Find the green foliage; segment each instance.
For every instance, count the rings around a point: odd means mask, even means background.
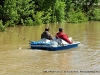
[[[57,0],[55,7],[56,5],[55,10],[55,11],[57,22],[64,22],[65,18],[65,9],[66,5],[65,2],[60,2],[62,1]]]
[[[1,4],[0,7],[0,19],[2,19],[3,10]]]
[[[22,20],[21,18],[21,24],[24,25],[25,25],[24,22],[23,18]]]
[[[43,12],[37,12],[35,13],[37,14],[33,15],[34,21],[34,25],[41,25],[42,23],[42,18]]]
[[[70,9],[69,13],[68,11],[67,14],[66,18],[67,22],[76,23],[78,23],[88,21],[88,19],[82,11],[80,10],[75,11],[74,9]]]
[[[26,20],[22,19],[21,18],[21,22],[23,25],[30,26],[34,25],[34,23],[32,19],[30,18],[32,17],[28,17]]]
[[[8,26],[8,24],[3,25],[3,23],[1,19],[0,21],[0,31],[3,31],[1,32],[5,31]]]
[[[15,25],[14,20],[10,20],[6,22],[5,21],[5,25],[11,26],[14,27]]]
[[[0,3],[0,18],[1,25],[1,29],[5,29],[8,26],[14,26],[18,24],[27,25],[40,25],[44,23],[57,22],[72,22],[76,23],[81,22],[88,21],[88,17],[90,21],[91,20],[100,20],[100,9],[95,7],[98,2],[100,2],[100,0],[1,0]]]
[[[46,24],[50,23],[51,21],[51,12],[52,12],[51,8],[49,9],[45,12],[43,10],[42,22]]]
[[[25,25],[28,25],[32,26],[33,25],[33,21],[30,17],[25,20]]]
[[[0,31],[5,31],[5,29],[3,25],[2,20],[0,20]]]
[[[17,24],[18,23],[18,19],[19,17],[17,13],[16,6],[16,0],[5,0],[4,4],[3,13],[3,17],[4,21],[3,19],[4,23],[8,21],[12,24],[13,22],[13,24]]]
[[[31,15],[34,14],[34,2],[30,0],[17,0],[16,5],[17,9],[16,7],[17,11],[18,15],[19,13],[19,21],[21,22],[18,22],[24,24],[24,22],[22,22],[22,20],[25,21],[25,24],[27,19],[29,22],[29,17],[33,16]]]
[[[96,8],[88,12],[89,18],[91,20],[93,20],[100,21],[100,9],[98,8]]]

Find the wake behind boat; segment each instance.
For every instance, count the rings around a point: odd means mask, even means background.
[[[75,42],[74,40],[73,44],[69,44],[65,41],[61,39],[55,39],[51,41],[47,39],[40,39],[42,40],[30,42],[31,49],[37,49],[44,50],[55,51],[60,50],[64,50],[72,48],[79,47],[77,46],[81,43],[79,42]]]

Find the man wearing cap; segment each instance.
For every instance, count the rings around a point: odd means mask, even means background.
[[[46,39],[53,40],[53,38],[49,31],[49,28],[45,28],[45,30],[41,35],[41,39],[45,38]]]
[[[56,38],[59,38],[64,40],[70,44],[71,44],[73,43],[69,40],[68,35],[63,32],[63,28],[59,28],[59,32],[56,34]]]

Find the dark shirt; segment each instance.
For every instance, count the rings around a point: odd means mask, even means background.
[[[47,31],[44,31],[41,35],[41,39],[44,38],[51,40],[53,40],[53,38],[51,34]]]

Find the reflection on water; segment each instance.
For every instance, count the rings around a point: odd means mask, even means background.
[[[35,40],[35,41],[40,39],[40,35],[44,29],[45,26],[38,26],[32,27],[34,26],[28,26],[24,27],[20,26],[12,28],[13,27],[9,27],[6,32],[0,32],[0,75],[100,75],[100,49],[100,36],[99,38],[100,32],[99,30],[100,26],[100,22],[87,22],[89,23],[73,24],[54,24],[49,27],[51,27],[51,31],[50,31],[55,37],[55,34],[58,30],[59,27],[63,27],[65,32],[75,40],[78,41],[82,42],[81,43],[78,48],[68,49],[70,50],[55,51],[37,50],[31,50],[29,46],[29,40]],[[14,33],[15,32],[22,36],[19,36]],[[94,74],[93,71],[96,71]],[[91,71],[90,73],[88,72]],[[9,31],[10,29],[11,31]],[[13,32],[11,32],[12,30]],[[25,38],[27,39],[24,39]]]

